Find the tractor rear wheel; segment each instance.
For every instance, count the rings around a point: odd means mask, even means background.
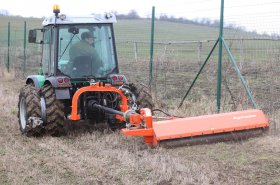
[[[61,101],[56,99],[55,91],[53,87],[50,85],[46,85],[42,87],[42,94],[45,100],[46,112],[46,119],[45,128],[47,131],[47,133],[53,136],[60,136],[64,131],[63,126],[64,128],[64,115],[65,117],[64,110],[64,105]]]
[[[130,83],[129,85],[129,89],[130,87],[132,93],[136,96],[136,103],[140,111],[141,108],[148,108],[152,110],[154,108],[154,104],[152,99],[152,95],[151,95],[147,86],[141,83]]]
[[[40,99],[39,95],[36,90],[31,84],[27,84],[20,90],[18,108],[18,114],[20,130],[24,135],[29,136],[38,136],[44,133],[44,130],[42,126],[43,120],[42,122],[41,115]]]

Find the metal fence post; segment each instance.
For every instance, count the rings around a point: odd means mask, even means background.
[[[8,22],[8,43],[7,58],[7,71],[10,72],[10,22]]]
[[[138,62],[138,47],[137,42],[134,42],[134,57],[136,62]]]
[[[202,42],[200,41],[199,40],[197,50],[198,62],[199,66],[203,65],[200,63],[202,63],[201,59],[202,47]]]
[[[223,45],[222,41],[223,35],[223,28],[224,10],[224,0],[221,0],[220,20],[219,40],[219,48],[218,65],[218,71],[217,90],[217,110],[218,114],[220,112],[220,108],[221,92],[222,73],[222,51]]]
[[[24,45],[23,46],[24,48],[23,53],[24,51],[23,56],[24,54],[23,60],[24,58],[23,65],[23,77],[25,75],[26,71],[26,20],[24,23]]]
[[[155,12],[155,8],[153,5],[152,10],[152,18],[151,29],[151,33],[150,48],[150,69],[149,84],[151,89],[152,77],[153,74],[152,73],[153,68],[152,70],[153,66],[153,54],[154,38],[154,26]]]

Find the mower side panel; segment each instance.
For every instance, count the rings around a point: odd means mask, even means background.
[[[153,123],[153,127],[157,140],[164,140],[182,138],[197,136],[209,135],[214,134],[231,132],[238,131],[254,129],[259,128],[265,128],[269,127],[268,120],[264,114],[261,110],[254,109],[254,110],[239,111],[237,112],[224,113],[194,117],[182,118],[157,122]]]
[[[145,141],[148,145],[155,146],[160,143],[163,146],[178,146],[186,144],[193,144],[206,143],[218,141],[222,141],[237,140],[244,138],[253,137],[257,136],[261,134],[269,128],[269,123],[267,118],[262,111],[257,109],[249,110],[216,114],[193,117],[171,119],[163,121],[154,122],[146,120],[146,123],[152,124],[152,127],[147,124],[147,128],[140,128],[132,129],[128,128],[122,129],[122,133],[127,136],[143,136]],[[141,115],[145,117],[145,115]]]
[[[41,75],[31,75],[27,77],[26,84],[33,83],[36,89],[37,89],[41,88],[44,84],[46,79],[45,80],[45,76]]]

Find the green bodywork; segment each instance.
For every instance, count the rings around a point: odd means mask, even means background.
[[[41,75],[34,75],[34,76],[38,81],[38,86],[41,87],[43,86],[46,79],[45,76]]]

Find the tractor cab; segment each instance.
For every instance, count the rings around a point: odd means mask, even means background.
[[[31,30],[29,32],[29,43],[41,43],[43,52],[41,61],[42,67],[40,71],[41,75],[47,76],[69,76],[72,80],[89,79],[93,78],[95,79],[102,78],[100,79],[108,78],[108,75],[118,73],[118,67],[113,28],[113,23],[117,21],[113,14],[107,13],[103,15],[92,15],[85,17],[71,17],[64,14],[58,15],[59,11],[58,9],[54,10],[55,15],[47,18],[43,22],[43,28]],[[39,30],[43,33],[43,39],[39,42],[38,42],[36,37]]]

